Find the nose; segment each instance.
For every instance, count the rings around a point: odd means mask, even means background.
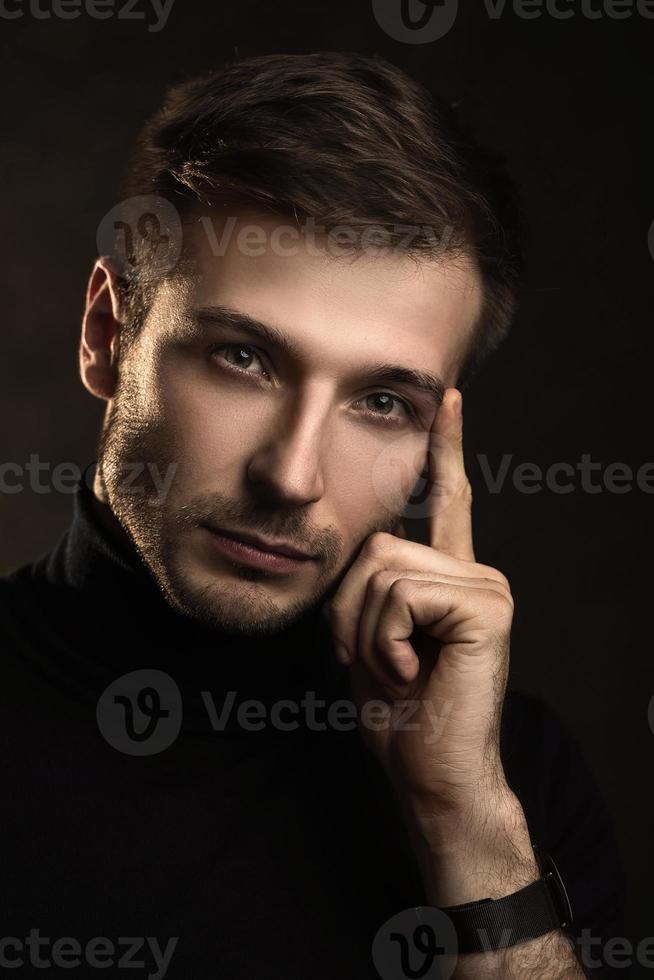
[[[316,399],[303,398],[289,401],[282,412],[273,419],[265,439],[250,459],[247,469],[247,477],[259,494],[276,502],[278,506],[303,506],[318,501],[324,492],[323,460],[325,443],[327,436],[327,406],[323,398],[320,405]]]

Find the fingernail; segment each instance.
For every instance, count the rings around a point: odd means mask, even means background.
[[[457,395],[455,403],[455,411],[458,416],[462,416],[462,397],[461,393],[457,391]]]
[[[346,647],[341,643],[335,641],[334,649],[335,655],[338,661],[342,664],[346,666],[350,664],[350,659],[348,651]]]

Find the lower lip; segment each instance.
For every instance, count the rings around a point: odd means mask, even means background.
[[[206,528],[214,547],[220,552],[236,559],[241,563],[250,567],[259,568],[280,573],[287,573],[297,571],[307,564],[310,559],[295,559],[288,556],[273,552],[263,551],[246,542],[225,536]]]

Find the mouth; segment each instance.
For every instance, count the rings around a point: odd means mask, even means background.
[[[260,568],[281,573],[298,571],[315,557],[298,549],[285,542],[272,542],[248,532],[227,530],[203,524],[202,527],[208,532],[212,544],[220,553],[251,567]]]

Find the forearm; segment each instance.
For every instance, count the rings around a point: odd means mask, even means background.
[[[428,903],[437,908],[461,905],[487,898],[498,899],[518,891],[540,877],[540,871],[532,846],[524,813],[518,799],[506,787],[490,796],[480,792],[474,804],[464,812],[454,809],[448,813],[422,805],[417,813],[413,807],[408,814],[409,827],[423,877]],[[460,955],[453,977],[457,980],[547,980],[583,980],[589,976],[578,960],[572,943],[561,930],[502,950]]]
[[[590,975],[584,969],[577,958],[570,940],[561,932],[548,934],[538,939],[501,951],[460,956],[453,976],[453,980],[586,980]]]

